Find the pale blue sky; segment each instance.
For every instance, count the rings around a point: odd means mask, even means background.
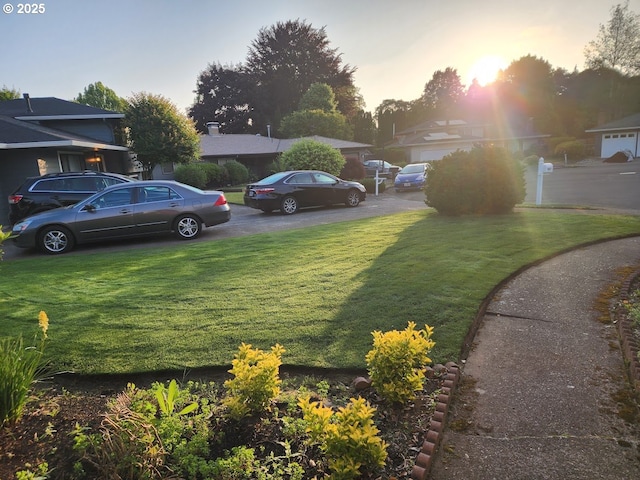
[[[436,71],[451,67],[457,70],[465,84],[469,84],[472,65],[484,55],[498,55],[507,63],[529,54],[544,58],[554,67],[584,69],[584,46],[597,36],[599,24],[609,21],[611,7],[625,0],[394,0],[233,0],[224,2],[209,0],[43,0],[45,11],[41,14],[18,14],[18,1],[0,0],[3,5],[11,4],[14,13],[0,13],[0,84],[35,97],[53,96],[71,100],[90,83],[101,81],[124,98],[141,91],[164,95],[183,111],[192,104],[198,74],[211,63],[219,62],[223,64],[244,62],[250,44],[257,36],[260,28],[291,19],[305,20],[317,28],[325,27],[331,46],[338,49],[344,62],[356,67],[355,82],[371,112],[385,99],[415,100]],[[631,11],[640,13],[640,0],[630,0]]]

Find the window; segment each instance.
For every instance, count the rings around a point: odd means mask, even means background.
[[[131,198],[132,188],[126,188],[124,189],[119,189],[114,191],[108,192],[97,198],[94,204],[99,208],[119,207],[120,206],[129,205],[131,202]]]
[[[302,173],[292,176],[287,182],[287,183],[292,184],[309,184],[313,183],[313,181],[310,173]]]
[[[149,202],[180,199],[180,195],[178,194],[172,189],[168,187],[160,186],[150,186],[142,188],[141,197],[140,203],[144,201]]]
[[[331,184],[335,183],[335,180],[331,177],[325,174],[321,173],[314,173],[313,176],[316,183],[325,184]]]
[[[174,163],[172,162],[166,162],[161,164],[161,170],[163,175],[168,175],[174,173]]]

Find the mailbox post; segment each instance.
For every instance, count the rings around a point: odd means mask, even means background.
[[[379,185],[383,182],[385,181],[384,177],[379,177],[379,170],[380,169],[376,168],[375,181],[375,196],[378,196],[379,189]]]
[[[537,181],[536,200],[536,205],[542,205],[542,193],[544,173],[553,173],[553,163],[544,163],[544,158],[540,157],[538,163]]]

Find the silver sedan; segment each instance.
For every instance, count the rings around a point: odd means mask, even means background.
[[[230,220],[230,208],[223,193],[218,191],[205,191],[173,181],[140,181],[112,186],[74,205],[48,211],[28,217],[13,226],[11,237],[16,246],[24,248],[38,248],[46,253],[53,254],[65,253],[78,244],[125,238],[173,233],[180,239],[195,239],[203,228],[224,223]]]

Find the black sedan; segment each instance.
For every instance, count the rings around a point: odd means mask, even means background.
[[[192,239],[199,235],[204,225],[208,227],[230,221],[230,208],[223,193],[218,191],[205,191],[173,181],[139,181],[111,186],[74,205],[51,210],[28,217],[13,226],[11,237],[16,246],[24,248],[38,248],[48,254],[58,254],[67,252],[77,244],[142,236],[164,234],[172,232],[180,239]]]
[[[279,210],[286,215],[296,213],[299,208],[315,206],[324,206],[343,203],[350,207],[355,207],[366,198],[366,188],[358,182],[346,181],[322,171],[302,170],[276,173],[255,183],[247,185],[244,195],[244,204],[268,213],[274,210]]]

